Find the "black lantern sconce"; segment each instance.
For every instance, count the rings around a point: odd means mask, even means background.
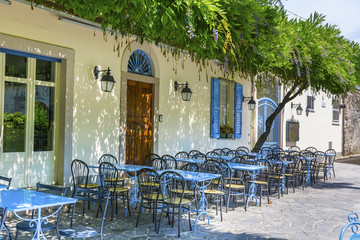
[[[100,81],[101,81],[101,87],[102,91],[107,92],[111,92],[114,86],[115,82],[113,76],[110,75],[110,70],[109,66],[107,70],[98,70],[100,69],[96,66],[95,65],[93,72],[96,80],[97,79],[98,79],[100,71],[101,72],[106,72],[106,74],[103,74],[103,75]]]
[[[248,102],[248,104],[249,110],[254,110],[256,106],[256,103],[253,97],[254,96],[248,97],[244,97],[243,95],[243,101],[244,103],[245,99],[250,99]]]
[[[291,109],[295,108],[296,106],[296,111],[297,115],[301,115],[303,111],[303,107],[302,109],[300,102],[299,104],[293,104],[291,101]]]
[[[188,87],[188,83],[187,82],[184,84],[179,84],[176,80],[174,83],[174,90],[177,91],[178,89],[178,87],[182,87],[181,94],[182,100],[185,101],[190,101],[192,93],[191,89]]]

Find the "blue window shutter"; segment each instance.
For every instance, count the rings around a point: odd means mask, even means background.
[[[235,83],[234,90],[234,114],[234,137],[237,138],[241,138],[242,136],[242,113],[243,93],[243,86],[239,84]]]
[[[210,125],[211,129],[210,137],[213,138],[220,138],[220,89],[221,91],[220,84],[220,79],[212,78],[211,85],[211,121]]]

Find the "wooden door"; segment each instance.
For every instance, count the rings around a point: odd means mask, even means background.
[[[153,134],[153,117],[152,98],[153,86],[152,84],[128,80],[127,91],[127,117],[126,140],[126,164],[144,165],[145,156],[152,152]]]

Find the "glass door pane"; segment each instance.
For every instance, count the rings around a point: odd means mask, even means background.
[[[55,90],[53,87],[41,86],[36,86],[35,93],[35,103],[34,126],[34,151],[52,151],[53,149],[54,123],[54,108]]]
[[[4,112],[4,129],[3,148],[3,152],[25,152],[26,132],[26,93],[27,85],[23,83],[5,82]]]

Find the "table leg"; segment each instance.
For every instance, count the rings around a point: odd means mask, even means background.
[[[253,173],[251,177],[252,177],[252,182],[249,188],[249,196],[246,203],[245,207],[245,211],[248,207],[248,204],[251,199],[255,199],[256,206],[258,204],[257,201],[256,193],[257,191],[257,187],[255,183],[255,180],[257,173],[256,171],[253,171]]]
[[[307,171],[306,182],[307,183],[306,185],[305,183],[306,188],[307,186],[308,183],[309,186],[311,186],[310,171],[310,165],[311,161],[309,160],[307,160],[307,163],[308,167]]]
[[[328,168],[326,176],[327,178],[331,178],[331,157],[333,156],[328,156]]]
[[[208,202],[205,196],[205,194],[204,192],[207,186],[205,186],[205,182],[203,181],[201,186],[197,186],[201,192],[200,200],[199,201],[199,211],[194,223],[194,232],[196,228],[196,224],[199,218],[202,216],[204,217],[204,221],[206,216],[208,220],[208,225],[210,222],[210,218],[207,212],[206,211],[208,204]]]
[[[35,230],[33,237],[30,239],[35,240],[35,239],[40,240],[46,240],[46,237],[45,237],[41,228],[41,226],[44,222],[44,224],[48,223],[48,218],[58,213],[62,207],[64,205],[61,205],[56,211],[48,216],[42,217],[41,214],[41,208],[38,209],[38,211],[37,218],[29,219],[24,218],[20,216],[15,212],[14,213],[17,217],[24,221],[28,221],[29,222],[29,226],[33,227],[35,223],[36,225],[36,232]]]
[[[132,188],[131,188],[129,193],[129,197],[131,200],[129,204],[129,206],[135,205],[132,207],[136,208],[139,202],[140,204],[141,202],[138,197],[138,193],[137,178],[137,173],[135,170],[134,175],[135,176],[131,178],[134,180],[134,184]],[[126,211],[126,217],[127,215],[128,208]]]

